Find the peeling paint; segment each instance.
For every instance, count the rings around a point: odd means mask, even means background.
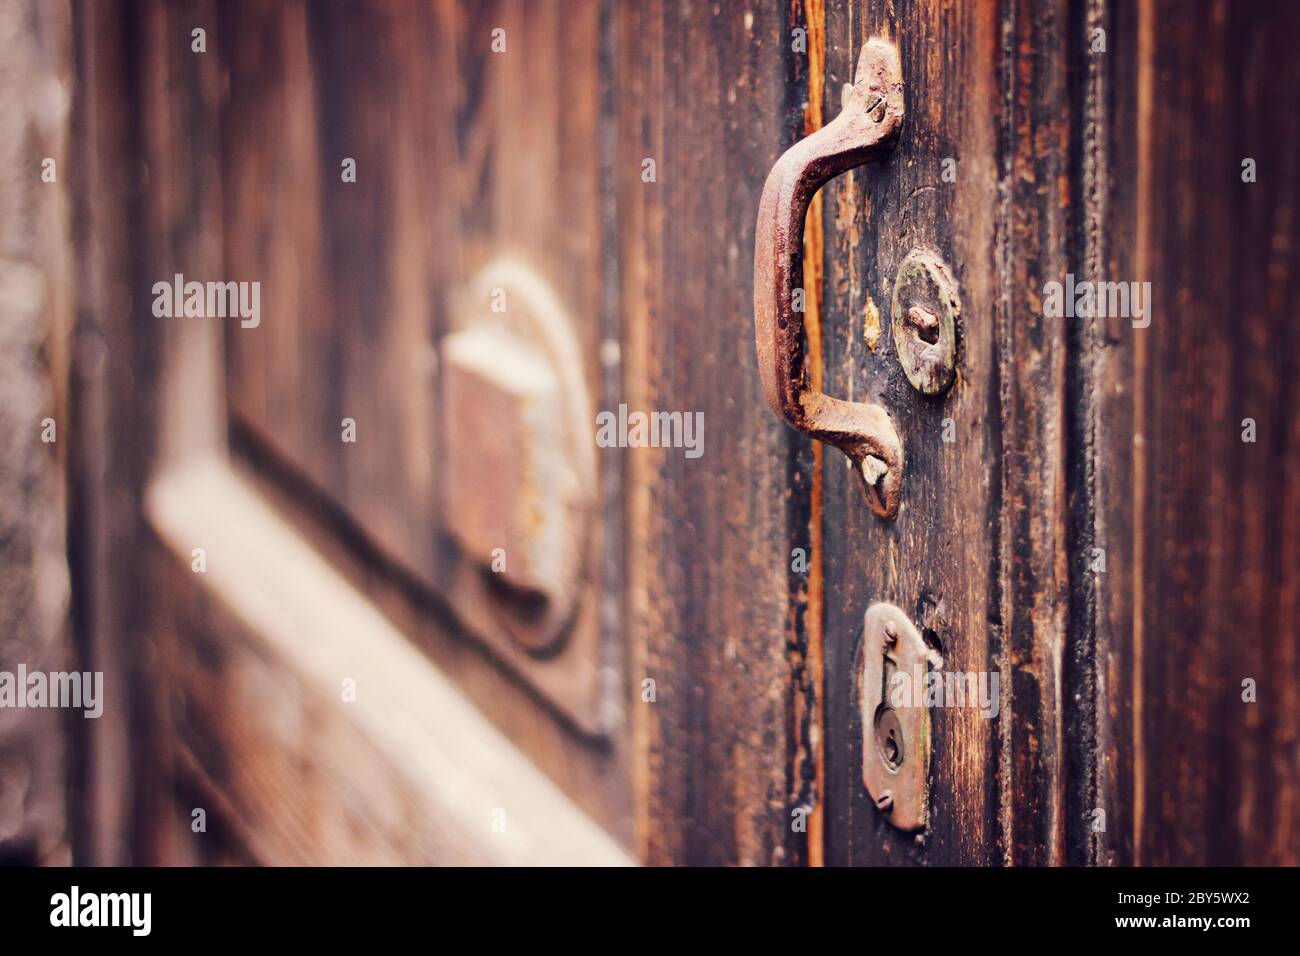
[[[880,315],[879,310],[868,290],[866,294],[866,300],[864,311],[863,335],[867,346],[871,351],[875,352],[881,334]]]

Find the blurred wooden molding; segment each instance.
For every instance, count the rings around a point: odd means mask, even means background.
[[[194,547],[205,548],[206,571],[192,575],[207,594],[221,602],[240,624],[240,640],[187,633],[176,636],[176,659],[165,664],[181,765],[192,770],[257,860],[279,864],[555,864],[626,865],[634,861],[479,713],[422,654],[223,460],[206,455],[164,471],[148,490],[145,507],[150,523],[179,562],[190,568]],[[344,681],[354,681],[355,701],[344,701]]]

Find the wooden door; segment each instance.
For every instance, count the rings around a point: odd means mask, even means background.
[[[998,4],[855,6],[826,11],[825,116],[868,36],[895,37],[902,55],[908,118],[891,156],[832,183],[809,220],[821,282],[819,328],[826,391],[887,406],[907,447],[904,507],[893,523],[873,518],[835,452],[823,459],[824,763],[827,861],[840,863],[1105,864],[1294,862],[1297,817],[1294,691],[1294,500],[1296,411],[1282,390],[1295,356],[1293,324],[1278,309],[1295,277],[1279,248],[1290,248],[1295,142],[1262,64],[1290,70],[1279,37],[1296,33],[1295,9],[1275,4]],[[1001,692],[995,720],[968,706],[933,710],[932,824],[923,835],[898,832],[863,787],[861,761],[875,759],[864,739],[853,676],[864,608],[876,600],[898,604],[941,652],[945,671],[996,675]],[[957,384],[939,400],[919,394],[903,376],[889,331],[890,294],[901,258],[914,248],[934,249],[952,267],[962,300]],[[1147,314],[1054,313],[1052,283],[1149,282]],[[1279,173],[1268,183],[1251,173],[1261,161]],[[1271,422],[1260,440],[1252,407]],[[1254,694],[1267,681],[1272,700]]]
[[[69,489],[75,622],[83,655],[101,664],[121,706],[92,730],[77,780],[90,797],[73,849],[95,861],[326,863],[970,864],[1295,863],[1299,820],[1296,685],[1300,421],[1293,401],[1296,132],[1285,119],[1296,70],[1283,45],[1300,28],[1293,5],[1083,2],[686,4],[650,2],[74,3],[77,302]],[[899,514],[877,518],[840,453],[784,425],[765,400],[755,346],[755,224],[765,180],[784,150],[835,119],[864,45],[875,37],[897,49],[906,114],[894,145],[821,189],[803,222],[803,322],[808,379],[828,395],[885,408],[906,452]],[[875,755],[858,685],[864,614],[880,601],[899,607],[950,671],[997,681],[996,713],[955,706],[931,710],[928,825],[905,832],[871,798],[862,766]],[[954,384],[940,395],[921,395],[903,372],[891,328],[895,280],[916,249],[944,263],[960,299]],[[262,283],[260,320],[150,315],[155,283],[185,279]],[[620,411],[701,416],[700,451],[600,442],[595,426]],[[1065,282],[1151,282],[1143,315],[1056,316],[1045,299]],[[577,475],[579,522],[551,539],[513,515],[544,473]],[[506,559],[544,537],[551,548],[524,589],[502,587],[474,529],[506,527]],[[535,606],[565,609],[542,649],[508,623]],[[475,327],[491,330],[483,361],[458,366],[447,341]],[[555,346],[552,375],[517,375],[516,354]],[[540,326],[493,326],[497,291]],[[586,433],[556,408],[578,396]]]

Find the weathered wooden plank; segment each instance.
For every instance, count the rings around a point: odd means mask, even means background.
[[[260,467],[235,460],[236,467],[273,509],[382,614],[501,732],[596,822],[626,846],[631,844],[629,731],[622,722],[613,721],[611,732],[599,742],[577,732],[561,712],[549,707],[479,643],[465,634],[448,612],[400,577],[395,577],[372,548],[346,529],[319,499],[311,497]],[[224,619],[213,624],[219,635]]]
[[[947,669],[982,672],[999,671],[998,506],[1001,499],[998,331],[1001,295],[996,235],[1005,213],[996,205],[1000,170],[997,152],[1002,93],[997,86],[1000,26],[992,6],[907,4],[892,10],[870,3],[827,9],[826,116],[838,112],[840,87],[851,80],[858,50],[870,36],[883,35],[897,41],[903,61],[906,109],[903,131],[892,156],[839,178],[825,189],[826,274],[822,308],[827,390],[838,397],[879,402],[889,410],[904,444],[906,460],[902,509],[896,522],[881,522],[868,512],[841,456],[828,452],[825,489],[828,863],[993,863],[999,853],[996,725],[971,709],[935,711],[931,838],[926,846],[893,828],[872,804],[862,781],[862,728],[853,684],[864,611],[877,600],[898,604],[939,641]],[[940,399],[925,398],[910,387],[898,363],[888,323],[896,268],[911,249],[925,245],[941,253],[958,279],[962,304],[959,376],[952,390]],[[942,178],[947,157],[956,161],[955,181]],[[953,442],[944,442],[946,420],[951,418]]]
[[[1077,46],[1086,40],[1074,33],[1067,3],[1013,3],[1002,13],[1003,152],[1000,187],[1006,204],[1000,217],[999,270],[1002,286],[998,322],[999,385],[1002,390],[1000,468],[1002,491],[999,539],[999,611],[1004,689],[1001,745],[1004,858],[1009,863],[1058,864],[1064,861],[1065,817],[1064,669],[1070,638],[1068,631],[1069,574],[1066,437],[1066,355],[1069,318],[1045,316],[1044,289],[1047,282],[1065,283],[1076,262],[1074,212],[1078,191],[1070,149],[1076,122],[1069,71]]]
[[[1137,553],[1134,547],[1135,363],[1139,334],[1127,317],[1075,320],[1068,324],[1067,397],[1070,526],[1069,555],[1071,638],[1064,669],[1067,692],[1063,700],[1066,755],[1066,861],[1072,865],[1132,863],[1135,744],[1132,733],[1134,675],[1133,610],[1137,594]],[[1075,273],[1083,281],[1116,281],[1138,277],[1137,248],[1139,163],[1138,82],[1142,53],[1138,6],[1095,0],[1079,11],[1073,62],[1080,78],[1080,117],[1072,132],[1079,183]],[[1096,30],[1106,31],[1107,55],[1091,52]]]
[[[231,280],[261,282],[263,316],[256,328],[232,328],[227,338],[226,399],[234,422],[259,423],[268,442],[281,449],[326,488],[340,494],[346,459],[341,441],[340,376],[341,318],[331,306],[325,205],[348,208],[353,190],[371,198],[384,180],[376,175],[359,176],[356,185],[341,182],[341,157],[322,156],[305,5],[301,3],[224,5],[215,47],[229,80],[221,117],[223,269]],[[362,415],[359,434],[371,442],[383,442],[383,433],[371,437],[371,422]],[[358,323],[372,317],[352,316]]]
[[[426,819],[438,772],[392,768],[409,744],[381,708],[361,724],[337,718],[330,689],[293,641],[267,652],[266,623],[226,628],[266,604],[243,583],[222,577],[226,607],[191,593],[175,555],[151,552],[142,530],[139,494],[156,467],[222,443],[214,326],[195,335],[140,322],[151,283],[170,274],[264,280],[262,328],[227,327],[231,401],[241,448],[260,470],[257,505],[317,529],[305,546],[345,579],[351,612],[386,616],[375,680],[437,665],[581,810],[620,839],[630,835],[624,767],[635,776],[637,844],[652,862],[947,863],[1296,862],[1300,783],[1297,618],[1300,613],[1300,417],[1294,409],[1297,133],[1282,121],[1300,77],[1285,40],[1298,30],[1292,5],[1058,3],[835,5],[807,1],[749,13],[693,4],[350,6],[77,5],[80,290],[70,455],[75,620],[90,662],[105,662],[112,695],[127,700],[152,659],[183,688],[181,785],[197,780],[213,800],[238,754],[257,758],[222,813],[261,860],[307,859],[305,834],[325,835],[330,859],[472,857],[478,850]],[[617,732],[603,748],[586,745],[421,596],[440,576],[436,373],[428,347],[451,322],[458,284],[509,246],[524,249],[577,316],[591,391],[607,407],[705,412],[704,459],[673,450],[605,450],[602,474],[628,480],[630,499],[601,501],[627,529],[603,545],[610,582],[627,559],[626,589],[606,592],[605,634],[629,618],[631,755]],[[807,246],[809,372],[830,394],[881,401],[893,413],[909,457],[902,513],[894,525],[872,519],[834,452],[821,452],[772,417],[759,391],[752,347],[751,224],[766,171],[785,147],[835,115],[862,42],[879,33],[898,40],[907,79],[908,120],[895,154],[830,186],[809,212]],[[933,829],[923,845],[889,828],[861,786],[861,728],[851,686],[862,613],[874,599],[898,602],[942,645],[946,668],[999,674],[999,721],[963,709],[936,714]],[[169,799],[168,713],[146,698],[96,726],[82,777],[94,826],[76,837],[84,860],[161,859],[176,848],[142,824]],[[964,307],[959,382],[942,400],[917,396],[899,371],[886,324],[897,263],[916,245],[934,246],[957,273]],[[1153,325],[1046,318],[1042,286],[1075,277],[1154,283]],[[289,716],[232,714],[223,693],[252,702],[268,680],[294,689]],[[278,776],[313,787],[294,754],[343,785],[295,808]],[[169,591],[158,604],[123,555],[152,554]],[[376,771],[383,793],[349,781],[340,753]],[[160,620],[193,624],[194,636],[173,647],[156,638]],[[189,54],[188,29],[206,22],[212,53]],[[359,420],[360,455],[338,441],[343,416]],[[386,811],[372,828],[354,810],[369,793]],[[322,722],[322,746],[301,747],[302,720]],[[341,155],[358,159],[358,183],[340,181]],[[397,835],[413,819],[426,842],[403,846]],[[507,29],[508,53],[487,50],[495,26]],[[1087,49],[1094,27],[1107,29],[1106,54]],[[214,110],[228,72],[231,92],[220,125]],[[614,671],[619,661],[593,653],[582,664]],[[1240,181],[1244,157],[1256,159],[1258,182]],[[1246,677],[1257,680],[1258,703],[1240,701]],[[791,567],[792,548],[807,550],[808,572]]]
[[[71,617],[82,668],[103,671],[106,701],[130,701],[147,657],[141,652],[140,635],[148,635],[147,581],[136,574],[130,557],[140,554],[146,534],[141,517],[142,489],[156,454],[155,434],[146,424],[157,419],[156,371],[161,339],[140,321],[149,301],[150,268],[138,248],[144,168],[133,160],[138,156],[139,114],[130,101],[136,86],[139,8],[132,4],[73,3],[76,73],[71,160],[75,173],[73,231],[77,259],[76,310],[71,367],[69,440],[69,568],[73,584]],[[149,740],[149,715],[119,703],[85,728],[81,760],[72,780],[73,806],[80,809],[74,832],[74,859],[105,866],[148,859],[151,840],[145,823],[155,793],[134,772],[148,763],[138,742]]]
[[[120,10],[107,31],[96,17],[83,16],[82,86],[96,98],[77,101],[88,186],[81,198],[79,250],[91,279],[84,285],[75,399],[74,455],[79,621],[112,682],[114,699],[128,701],[134,685],[157,688],[176,659],[164,625],[195,579],[170,557],[148,563],[165,583],[158,587],[138,566],[105,557],[117,553],[155,556],[139,506],[141,490],[156,468],[225,447],[219,350],[224,331],[219,320],[176,323],[135,314],[149,309],[151,284],[178,271],[193,279],[256,279],[285,296],[283,321],[245,330],[230,322],[224,338],[251,363],[230,373],[258,415],[284,411],[287,431],[310,426],[311,404],[290,393],[274,397],[283,365],[297,374],[309,348],[295,334],[334,335],[321,303],[320,221],[308,219],[306,233],[294,226],[296,210],[309,217],[321,197],[300,186],[318,184],[312,88],[298,101],[288,75],[308,70],[310,49],[303,9],[247,7],[258,29],[246,30],[238,9],[200,4]],[[315,497],[262,480],[260,491],[287,515],[315,507],[323,529],[312,545],[355,576],[422,654],[439,662],[484,713],[569,794],[595,824],[627,840],[624,736],[617,728],[598,744],[574,734],[574,727],[545,706],[386,564],[371,544],[329,522],[336,514]],[[87,814],[94,828],[79,851],[81,859],[160,861],[179,859],[175,830],[144,825],[169,813],[174,788],[211,774],[236,753],[190,753],[175,780],[166,695],[154,692],[98,723],[91,781],[98,800]],[[403,74],[387,77],[414,102],[441,94],[427,88],[431,54],[398,54]],[[266,98],[269,111],[217,114],[222,74],[233,68],[251,84],[237,95]],[[580,705],[611,679],[596,670],[612,664],[593,653],[580,669],[556,663],[556,672],[584,680],[570,697]],[[457,229],[451,215],[438,230],[405,216],[399,237],[424,254]],[[401,296],[426,297],[406,278],[421,263],[397,265],[397,326],[425,307],[410,310]],[[388,32],[406,43],[428,36],[455,39],[446,30],[410,30],[398,15]],[[425,186],[403,167],[400,195],[424,195]],[[190,29],[208,29],[208,54],[190,53]],[[599,312],[584,323],[584,348],[596,351]],[[429,130],[419,127],[402,155],[418,153]],[[100,182],[125,170],[147,177],[148,189],[129,179]],[[593,603],[584,632],[592,643],[599,639]],[[125,115],[114,108],[132,95],[142,110]],[[419,429],[403,419],[393,427],[423,441]],[[287,332],[291,335],[254,344],[248,336]],[[210,606],[214,632],[227,621]],[[596,177],[587,177],[580,188],[595,190]],[[101,163],[99,150],[123,161]],[[389,501],[388,519],[404,514]],[[429,406],[425,392],[407,399]],[[586,226],[574,244],[591,240]],[[144,649],[131,641],[146,634]]]
[[[1294,618],[1297,565],[1294,524],[1295,412],[1288,388],[1297,349],[1284,304],[1296,280],[1285,253],[1295,242],[1294,204],[1295,136],[1276,119],[1288,111],[1274,92],[1295,82],[1276,71],[1294,68],[1280,38],[1296,31],[1292,8],[1261,4],[1240,18],[1221,5],[1127,4],[1087,4],[1080,27],[1106,30],[1107,54],[1075,57],[1084,84],[1077,159],[1082,185],[1077,274],[1095,280],[1152,282],[1151,327],[1135,327],[1128,317],[1074,322],[1070,337],[1071,651],[1066,667],[1067,859],[1077,863],[1277,863],[1295,860],[1297,760],[1293,681],[1268,680],[1274,693],[1244,704],[1240,682],[1247,677],[1295,672]],[[1242,182],[1242,161],[1247,157],[1284,175]],[[1257,442],[1242,442],[1245,416],[1257,418]],[[1091,569],[1101,555],[1105,572]]]
[[[434,589],[441,584],[437,543],[439,477],[437,339],[459,309],[486,311],[490,303],[463,301],[473,274],[506,251],[521,256],[552,284],[576,321],[592,389],[597,395],[600,298],[599,6],[502,2],[413,8],[403,3],[306,5],[249,3],[227,7],[222,20],[231,89],[225,110],[223,169],[229,178],[225,252],[232,273],[264,276],[266,323],[231,338],[230,400],[242,425],[335,499],[375,541]],[[357,443],[341,443],[341,419],[356,421]],[[343,160],[355,160],[356,182],[343,181]],[[493,30],[504,30],[504,51],[493,51]]]
[[[807,694],[804,578],[791,572],[791,548],[808,548],[808,445],[773,417],[760,390],[753,343],[753,231],[760,190],[772,164],[803,128],[785,11],[653,3],[617,5],[615,67],[618,132],[615,169],[623,318],[624,394],[632,409],[702,411],[706,428],[703,456],[688,460],[681,449],[604,451],[625,456],[629,491],[627,539],[633,687],[655,680],[655,702],[631,704],[639,772],[637,820],[640,842],[648,862],[768,864],[805,859],[807,829],[792,826],[813,795],[804,774],[814,773],[812,759],[800,754],[799,697]],[[655,181],[642,179],[647,158],[655,162]]]
[[[793,775],[799,782],[799,805],[809,808],[806,862],[814,867],[826,864],[826,775],[825,742],[826,694],[825,635],[824,470],[827,451],[821,443],[813,441],[809,456],[795,445],[797,475],[807,475],[809,494],[805,519],[800,498],[791,497],[791,523],[807,526],[806,547],[796,543],[808,553],[806,583],[794,578],[794,634],[799,656],[796,660],[793,701],[796,708]],[[803,107],[803,133],[807,135],[825,124],[823,107],[826,31],[824,4],[819,0],[808,0],[792,10],[792,53],[797,30],[804,30],[806,56],[792,56],[786,82],[806,91]],[[824,200],[820,191],[811,201],[806,218],[804,238],[805,308],[804,323],[810,384],[817,390],[824,390],[821,300],[824,271]]]
[[[1300,341],[1290,312],[1296,293],[1296,183],[1300,165],[1300,138],[1290,120],[1300,69],[1289,44],[1300,29],[1300,13],[1293,4],[1265,3],[1237,7],[1156,3],[1143,19],[1144,94],[1139,278],[1151,280],[1155,310],[1150,328],[1137,331],[1138,444],[1134,480],[1136,536],[1141,552],[1135,609],[1134,738],[1137,750],[1133,853],[1137,863],[1296,863],[1300,820],[1300,720],[1295,679],[1300,633],[1297,623],[1300,421],[1294,384]],[[1257,181],[1243,182],[1243,159],[1257,163]],[[1243,680],[1256,681],[1257,702],[1243,701]],[[1243,440],[1247,418],[1255,422],[1255,441]]]
[[[227,329],[223,320],[157,316],[153,310],[155,282],[169,282],[177,272],[200,282],[222,280],[222,192],[219,111],[221,70],[216,51],[217,6],[205,0],[176,4],[149,0],[130,14],[133,48],[142,52],[131,61],[139,104],[139,137],[135,145],[144,174],[134,243],[140,288],[134,299],[134,336],[158,342],[158,356],[146,383],[152,405],[136,425],[149,432],[150,471],[135,480],[147,480],[153,468],[224,446],[221,363],[222,336],[238,331],[237,319]],[[166,702],[169,691],[166,679],[151,667],[153,661],[173,657],[173,630],[151,626],[143,628],[127,654],[136,671],[134,714],[142,726],[133,735],[132,746],[136,756],[135,809],[139,821],[161,818],[174,810],[174,746]],[[143,825],[134,849],[140,862],[162,863],[172,859],[174,831]],[[150,586],[139,613],[155,621],[161,596],[149,577]],[[209,53],[193,51],[193,30],[205,29]],[[153,543],[147,539],[136,546],[142,559]]]

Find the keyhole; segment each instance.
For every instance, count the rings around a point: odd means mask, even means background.
[[[878,748],[881,758],[889,769],[896,771],[904,759],[903,736],[896,712],[892,708],[880,711],[876,724],[876,736]]]
[[[909,320],[916,329],[921,340],[930,345],[938,344],[940,329],[937,317],[930,311],[918,306],[914,306],[909,309],[908,316]]]

